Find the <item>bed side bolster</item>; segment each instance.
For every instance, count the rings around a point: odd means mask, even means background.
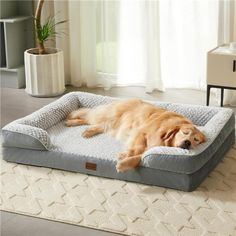
[[[48,150],[50,149],[52,145],[48,133],[44,130],[43,129],[27,125],[21,124],[15,123],[17,122],[12,122],[6,126],[2,129],[3,145],[4,146],[13,147],[11,146],[17,147],[15,146],[22,148],[27,148],[41,150]]]

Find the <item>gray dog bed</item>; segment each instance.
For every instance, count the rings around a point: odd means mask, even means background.
[[[153,103],[157,105],[182,114],[192,120],[195,125],[207,135],[207,141],[191,151],[178,148],[168,147],[156,147],[149,150],[144,153],[142,159],[141,166],[135,170],[128,171],[123,173],[117,173],[115,168],[117,160],[117,154],[124,149],[123,144],[107,134],[102,134],[89,139],[84,139],[81,135],[87,126],[67,127],[63,124],[67,115],[72,111],[82,107],[93,107],[102,104],[106,104],[116,99],[108,97],[79,92],[73,92],[68,94],[28,116],[10,123],[2,129],[3,141],[3,159],[7,161],[39,166],[49,167],[95,175],[105,177],[131,181],[154,185],[162,186],[187,191],[192,191],[198,186],[223,157],[226,151],[230,149],[235,139],[235,120],[233,112],[229,109],[169,103]]]

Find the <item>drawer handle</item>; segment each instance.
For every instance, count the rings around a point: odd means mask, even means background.
[[[233,72],[235,72],[236,70],[236,60],[234,60],[233,63]]]

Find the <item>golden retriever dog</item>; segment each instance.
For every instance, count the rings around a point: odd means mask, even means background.
[[[90,125],[83,133],[83,137],[88,138],[101,133],[107,132],[114,136],[116,139],[121,140],[126,144],[127,151],[119,154],[119,160],[116,167],[117,171],[120,172],[135,168],[139,165],[143,153],[147,150],[153,147],[160,146],[178,147],[185,149],[189,149],[205,141],[206,139],[205,135],[193,125],[193,123],[182,115],[151,104],[138,99],[132,99],[115,102],[105,105],[101,105],[91,109],[84,108],[71,112],[67,118],[66,124],[67,126]]]

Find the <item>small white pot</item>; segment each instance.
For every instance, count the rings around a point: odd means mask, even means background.
[[[24,56],[25,62],[26,90],[27,93],[33,96],[40,97],[45,97],[56,96],[61,94],[65,91],[64,70],[64,66],[63,51],[59,49],[53,48],[46,48],[46,52],[49,54],[42,54],[44,55],[37,54],[38,50],[39,49],[33,48],[25,51]]]

